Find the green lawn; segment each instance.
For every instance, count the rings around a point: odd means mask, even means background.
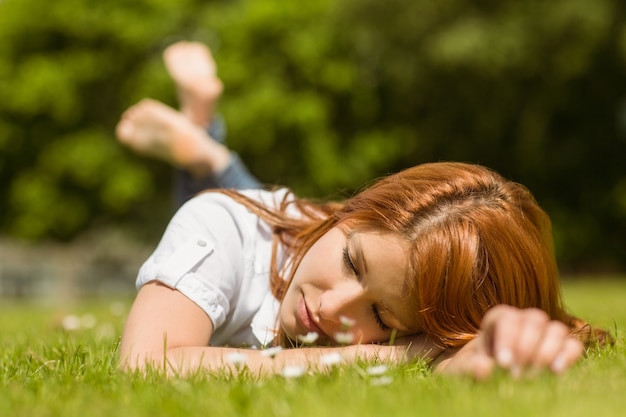
[[[376,379],[363,372],[366,365],[335,369],[331,374],[306,376],[288,381],[280,376],[258,380],[245,375],[236,377],[197,377],[185,380],[163,378],[153,375],[146,378],[119,373],[116,369],[116,348],[124,318],[123,308],[129,308],[130,300],[83,302],[79,304],[60,304],[37,305],[0,301],[0,416],[158,416],[162,415],[189,416],[334,416],[443,416],[615,416],[623,414],[621,403],[626,392],[626,346],[623,339],[626,326],[626,279],[614,280],[597,278],[565,282],[566,301],[572,312],[613,331],[619,341],[614,348],[594,352],[562,377],[543,375],[535,379],[517,381],[500,374],[482,384],[470,380],[432,376],[420,364],[389,369],[385,385],[375,385]],[[83,329],[65,331],[61,323],[72,324],[70,315],[83,324]]]

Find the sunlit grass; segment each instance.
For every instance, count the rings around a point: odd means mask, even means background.
[[[259,379],[243,373],[238,376],[200,374],[186,379],[174,378],[167,379],[154,372],[144,376],[120,373],[117,369],[117,348],[125,314],[130,305],[130,300],[85,300],[73,304],[63,303],[34,304],[3,301],[0,305],[0,416],[147,416],[170,415],[257,416],[393,416],[397,415],[558,416],[620,415],[623,394],[626,390],[626,348],[622,331],[626,326],[626,280],[589,279],[564,282],[566,302],[572,312],[600,326],[610,328],[619,340],[615,347],[590,353],[588,358],[561,377],[542,375],[535,379],[517,381],[500,374],[483,384],[465,379],[435,377],[421,363],[368,371],[368,363],[336,367],[329,373],[287,378],[281,376]]]

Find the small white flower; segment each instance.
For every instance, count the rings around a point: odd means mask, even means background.
[[[239,352],[233,352],[226,355],[226,360],[236,366],[240,366],[245,364],[246,363],[248,358],[246,354]]]
[[[349,330],[351,328],[356,324],[356,320],[355,320],[343,315],[339,317],[340,322],[342,326],[345,330]]]
[[[96,338],[100,340],[106,339],[110,339],[115,337],[115,327],[110,323],[103,323],[96,328]]]
[[[80,319],[80,324],[81,328],[90,329],[96,326],[97,321],[96,317],[92,314],[84,314]]]
[[[61,323],[64,330],[69,331],[75,331],[81,328],[81,322],[80,318],[74,315],[67,315],[62,319],[62,323]]]
[[[272,358],[275,356],[282,350],[282,347],[280,346],[276,346],[274,347],[268,348],[261,350],[261,355],[264,355],[262,356]]]
[[[310,332],[305,335],[299,335],[298,334],[297,339],[304,344],[313,344],[319,337],[318,333],[316,332]]]
[[[337,332],[334,334],[334,338],[337,343],[346,345],[351,344],[354,340],[354,336],[352,333],[346,332]]]
[[[117,301],[110,304],[109,309],[112,314],[116,316],[122,316],[125,312],[125,307],[124,303]]]
[[[393,381],[393,377],[389,376],[379,376],[381,377],[372,378],[370,382],[371,386],[383,386],[390,385]]]
[[[326,354],[320,357],[320,362],[322,365],[333,366],[331,365],[336,365],[342,362],[342,356],[337,352],[333,352],[335,353]]]
[[[371,366],[366,369],[366,373],[371,376],[380,376],[386,373],[388,369],[388,365],[381,364],[379,365]]]
[[[304,367],[298,366],[285,366],[282,371],[281,373],[284,378],[290,379],[294,378],[298,378],[305,374],[306,371]]]

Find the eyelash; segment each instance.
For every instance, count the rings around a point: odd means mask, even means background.
[[[359,274],[353,262],[352,262],[347,246],[343,250],[343,257],[344,263],[347,269],[353,273],[354,273],[358,278]],[[372,304],[371,307],[375,320],[380,329],[384,331],[387,331],[391,328],[385,324],[380,315],[378,308],[375,304]]]
[[[385,324],[382,319],[378,310],[377,306],[373,303],[371,306],[376,322],[377,323],[381,330],[386,331],[390,330],[390,327]]]
[[[359,274],[355,266],[350,257],[349,252],[347,247],[344,247],[343,252],[343,257],[344,263],[347,269],[353,273],[354,273],[358,278]]]

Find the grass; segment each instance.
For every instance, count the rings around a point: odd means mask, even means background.
[[[450,416],[555,416],[622,415],[620,400],[626,390],[626,345],[623,338],[626,325],[626,279],[588,279],[565,282],[564,288],[566,302],[573,312],[597,325],[610,328],[619,341],[613,348],[590,352],[589,357],[562,376],[542,375],[536,379],[516,381],[505,375],[497,375],[487,382],[479,383],[466,379],[433,376],[420,364],[395,367],[386,372],[393,380],[389,385],[375,386],[363,370],[366,364],[337,368],[329,374],[307,376],[289,381],[279,376],[261,380],[247,376],[198,376],[187,379],[166,379],[154,374],[145,378],[116,371],[117,345],[124,318],[119,302],[98,300],[86,301],[79,304],[49,305],[1,302],[0,307],[0,416],[112,416],[210,415],[217,416],[379,416],[383,415]],[[64,330],[60,323],[69,314],[75,314],[88,327],[70,332]],[[130,300],[122,300],[127,309]]]

